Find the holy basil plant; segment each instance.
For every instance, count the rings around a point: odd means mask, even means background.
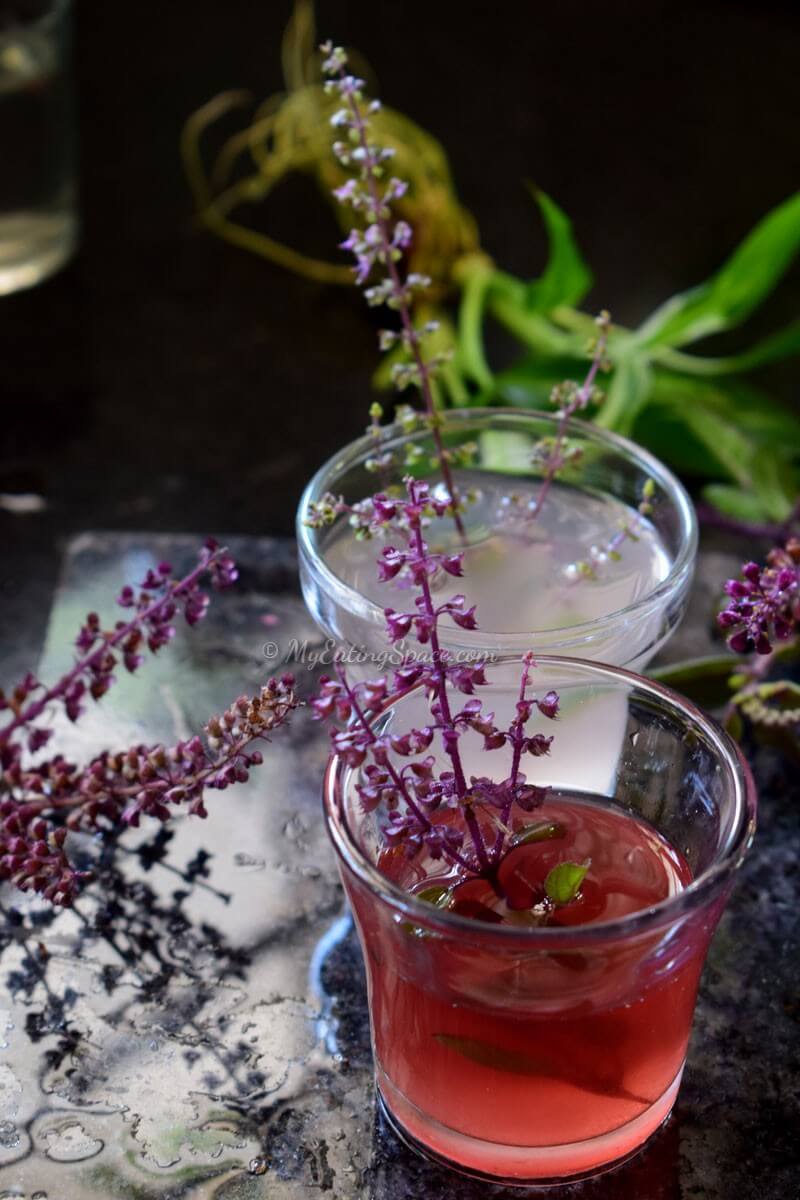
[[[767,214],[711,279],[666,300],[634,329],[614,326],[606,351],[612,368],[605,401],[589,415],[599,424],[648,446],[684,475],[708,479],[702,494],[713,507],[737,520],[758,523],[787,521],[800,493],[800,419],[741,376],[756,368],[800,352],[800,322],[795,322],[732,356],[710,356],[693,350],[694,343],[740,326],[774,289],[800,249],[800,196],[799,192]],[[592,275],[582,257],[567,217],[545,193],[534,192],[548,232],[549,258],[542,276],[527,283],[477,258],[462,263],[462,290],[454,367],[469,388],[472,404],[507,404],[544,408],[554,383],[574,370],[593,319],[577,307],[592,284]],[[484,328],[490,319],[500,324],[525,347],[521,359],[505,370],[493,372],[484,352]]]
[[[739,522],[777,525],[787,520],[800,489],[800,420],[750,381],[752,370],[800,352],[800,322],[728,356],[696,352],[697,342],[739,327],[772,292],[796,255],[800,241],[800,193],[768,213],[711,279],[667,299],[633,329],[614,328],[607,350],[612,370],[607,398],[584,415],[651,448],[680,474],[699,481],[706,503]],[[381,107],[370,118],[381,146],[393,155],[392,172],[408,182],[392,207],[405,228],[400,252],[411,279],[430,278],[429,286],[410,297],[410,307],[426,333],[428,356],[439,361],[436,377],[423,381],[438,406],[505,405],[547,409],[553,387],[565,378],[580,378],[586,338],[594,335],[592,316],[578,308],[594,282],[566,215],[546,193],[534,190],[549,239],[549,259],[540,277],[527,281],[497,267],[481,245],[477,223],[458,198],[445,151],[431,135],[399,111]],[[352,272],[343,261],[322,261],[274,239],[242,218],[294,172],[312,177],[327,204],[350,179],[347,163],[330,155],[329,124],[339,98],[324,86],[316,43],[313,0],[296,0],[281,51],[287,90],[258,106],[250,124],[225,141],[213,165],[205,164],[200,140],[210,124],[248,101],[245,92],[223,92],[187,120],[180,147],[201,222],[218,236],[314,280],[340,285],[352,282]],[[488,322],[496,322],[518,342],[522,353],[510,365],[489,363],[483,344]],[[410,348],[398,339],[375,377],[381,388],[404,381]],[[350,205],[335,203],[334,214],[346,232],[352,229]],[[458,304],[457,328],[448,307],[454,297]]]

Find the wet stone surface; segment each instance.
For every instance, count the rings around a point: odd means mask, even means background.
[[[519,1195],[455,1177],[416,1158],[394,1136],[374,1104],[363,970],[320,815],[319,786],[327,739],[301,712],[248,785],[210,797],[208,821],[181,819],[165,830],[150,824],[114,843],[87,840],[79,849],[98,874],[74,911],[55,914],[44,905],[4,892],[0,977],[0,1200],[291,1200],[328,1195],[333,1200],[460,1200]],[[609,1176],[552,1194],[596,1200],[768,1200],[793,1194],[797,1056],[797,781],[785,764],[763,752],[755,764],[763,792],[759,838],[709,955],[682,1093],[674,1117],[637,1160]],[[242,567],[242,586],[215,602],[208,620],[192,633],[182,629],[172,649],[133,680],[124,679],[78,729],[64,729],[62,747],[71,755],[133,740],[175,740],[276,668],[294,640],[321,644],[297,594],[291,545],[266,539],[232,540]],[[152,560],[190,561],[194,545],[188,537],[85,535],[71,545],[52,615],[41,673],[51,679],[69,658],[68,646],[87,607],[109,609],[121,582],[137,580]],[[711,586],[702,580],[682,648],[703,649]],[[313,673],[295,663],[304,691],[312,687]],[[716,553],[705,575],[716,578],[722,561]]]

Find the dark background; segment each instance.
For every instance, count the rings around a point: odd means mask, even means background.
[[[374,332],[357,294],[311,284],[217,240],[195,226],[177,149],[182,121],[218,90],[246,86],[262,97],[281,87],[279,45],[291,0],[176,0],[130,4],[78,0],[75,59],[79,112],[83,236],[79,257],[60,275],[32,291],[0,299],[0,491],[39,493],[47,510],[22,517],[1,513],[0,629],[10,673],[21,669],[39,643],[64,538],[87,527],[289,533],[302,484],[322,460],[364,426],[375,359]],[[484,248],[509,271],[534,274],[544,261],[542,229],[522,181],[533,178],[568,210],[598,282],[588,303],[609,308],[622,323],[641,319],[658,301],[709,274],[759,217],[798,186],[800,22],[789,3],[614,3],[460,0],[318,0],[320,33],[361,48],[377,71],[382,97],[440,137],[449,152],[461,198],[479,220]],[[270,200],[269,227],[290,242],[321,251],[337,237],[332,218],[310,185],[299,182]],[[800,288],[796,271],[753,331],[797,312]]]

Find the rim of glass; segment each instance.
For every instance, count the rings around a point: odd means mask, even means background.
[[[590,640],[597,631],[636,614],[646,614],[688,577],[696,555],[698,536],[696,512],[686,490],[677,478],[659,459],[629,439],[572,417],[568,427],[587,439],[612,450],[635,464],[645,473],[656,480],[670,499],[680,519],[680,546],[668,574],[656,587],[625,607],[576,625],[523,631],[498,631],[481,628],[482,640],[492,639],[511,648],[532,637],[545,641],[572,644]],[[301,497],[296,518],[296,535],[300,554],[306,558],[326,595],[346,597],[345,608],[378,624],[383,624],[383,608],[354,588],[329,568],[322,555],[312,543],[312,531],[304,522],[303,517],[311,501],[331,488],[325,485],[333,475],[339,475],[375,452],[376,444],[373,434],[367,434],[350,443],[326,461],[308,483]],[[442,414],[444,424],[479,423],[493,421],[543,421],[555,426],[559,417],[553,413],[511,408],[450,409]],[[380,444],[413,439],[417,435],[405,433],[398,422],[382,428]],[[447,644],[475,645],[475,639],[462,639],[448,632]]]
[[[369,889],[416,923],[446,934],[465,934],[479,939],[531,946],[539,942],[553,945],[627,937],[666,925],[697,907],[740,866],[755,834],[757,794],[749,766],[736,742],[710,717],[684,697],[661,684],[624,669],[566,656],[537,655],[536,664],[586,672],[587,676],[628,684],[670,706],[700,729],[715,750],[727,776],[726,783],[733,793],[734,815],[726,842],[716,853],[712,864],[681,892],[622,918],[573,927],[539,927],[530,929],[486,924],[433,907],[396,885],[377,869],[358,846],[345,815],[343,805],[337,806],[337,795],[343,795],[342,773],[348,769],[336,754],[330,754],[323,782],[323,807],[328,830],[338,856]],[[388,703],[379,715],[399,701]],[[513,659],[503,658],[499,662],[509,664]]]

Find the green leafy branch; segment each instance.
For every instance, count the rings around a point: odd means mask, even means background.
[[[764,301],[785,274],[800,249],[800,196],[799,192],[767,214],[716,273],[704,283],[666,301],[635,329],[614,327],[607,348],[612,370],[605,403],[591,415],[600,426],[631,436],[666,459],[679,473],[705,478],[704,499],[722,513],[744,522],[785,522],[791,515],[800,487],[800,419],[740,376],[750,370],[800,353],[800,320],[732,356],[709,356],[686,349],[698,340],[738,327]],[[462,259],[458,269],[462,290],[453,370],[459,373],[475,404],[506,404],[537,408],[546,407],[552,387],[567,374],[577,375],[585,361],[584,346],[593,318],[577,308],[592,284],[592,275],[580,251],[569,219],[546,193],[533,190],[548,234],[549,255],[543,274],[531,283],[520,280],[477,256]],[[525,354],[509,368],[494,374],[488,362],[483,335],[491,319],[520,341]]]

